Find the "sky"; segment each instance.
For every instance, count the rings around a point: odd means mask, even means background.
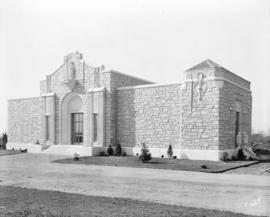
[[[44,80],[46,75],[52,73],[63,63],[63,59],[66,54],[75,51],[83,53],[85,61],[93,66],[105,65],[106,69],[113,69],[159,83],[176,83],[181,82],[183,71],[205,60],[210,59],[251,82],[253,101],[252,129],[256,132],[270,133],[270,0],[264,0],[154,0],[100,0],[94,1],[74,0],[45,0],[0,0],[0,132],[7,131],[7,99],[34,97],[39,95],[39,81]]]

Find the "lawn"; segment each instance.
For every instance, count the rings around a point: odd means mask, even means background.
[[[9,155],[15,154],[19,154],[23,152],[16,150],[6,150],[0,149],[0,156]]]
[[[247,215],[223,211],[212,210],[199,208],[194,208],[179,206],[148,202],[143,202],[129,199],[104,197],[94,196],[90,196],[52,191],[29,189],[7,186],[0,186],[0,215],[7,217],[35,217],[40,216],[38,217],[75,216],[116,217],[186,217],[190,216],[197,217],[243,217]]]
[[[233,169],[241,167],[245,167],[254,164],[258,163],[258,161],[230,161],[226,162],[220,161],[214,162],[216,161],[205,161],[177,159],[159,158],[153,158],[150,162],[146,163],[141,163],[138,158],[133,156],[121,157],[109,156],[111,157],[92,156],[90,157],[80,157],[79,161],[75,161],[71,158],[52,161],[55,163],[79,164],[92,165],[116,166],[123,167],[149,168],[154,169],[160,169],[179,170],[194,171],[214,173],[222,172]]]

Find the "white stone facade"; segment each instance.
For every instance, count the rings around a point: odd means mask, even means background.
[[[29,151],[45,153],[71,154],[77,152],[83,155],[95,155],[108,146],[120,143],[127,153],[135,155],[140,152],[141,143],[145,142],[150,149],[152,155],[156,157],[167,156],[167,147],[172,144],[174,155],[180,158],[212,160],[219,160],[225,151],[232,156],[236,147],[246,143],[251,132],[251,112],[252,102],[249,82],[218,65],[210,60],[204,62],[184,72],[185,80],[177,84],[161,85],[111,70],[107,72],[104,67],[93,67],[86,64],[79,52],[69,54],[64,58],[64,62],[54,73],[47,76],[45,80],[40,83],[41,97],[35,98],[9,100],[9,108],[8,129],[9,139],[8,148],[23,148],[28,147]],[[41,145],[34,145],[38,140]]]

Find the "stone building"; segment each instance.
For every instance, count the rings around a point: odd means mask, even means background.
[[[23,99],[13,99],[8,101],[8,127],[9,141],[7,148],[12,149],[27,148],[29,152],[66,154],[95,155],[110,145],[120,143],[127,154],[135,155],[140,152],[141,143],[145,142],[154,157],[166,157],[168,146],[172,145],[174,155],[180,158],[211,160],[219,160],[225,152],[233,156],[237,147],[247,143],[251,132],[251,117],[252,101],[250,87],[250,82],[238,76],[210,60],[205,61],[185,71],[184,79],[181,83],[173,84],[158,84],[112,70],[106,71],[104,66],[92,67],[83,60],[82,54],[75,52],[65,56],[63,64],[53,73],[46,76],[46,80],[40,81],[40,97]]]

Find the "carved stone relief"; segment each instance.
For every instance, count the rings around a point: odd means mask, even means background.
[[[199,95],[199,99],[201,102],[203,94],[205,93],[207,89],[207,85],[205,81],[205,77],[203,73],[198,73],[197,78],[198,76],[198,81],[196,82],[195,87],[196,90]]]

